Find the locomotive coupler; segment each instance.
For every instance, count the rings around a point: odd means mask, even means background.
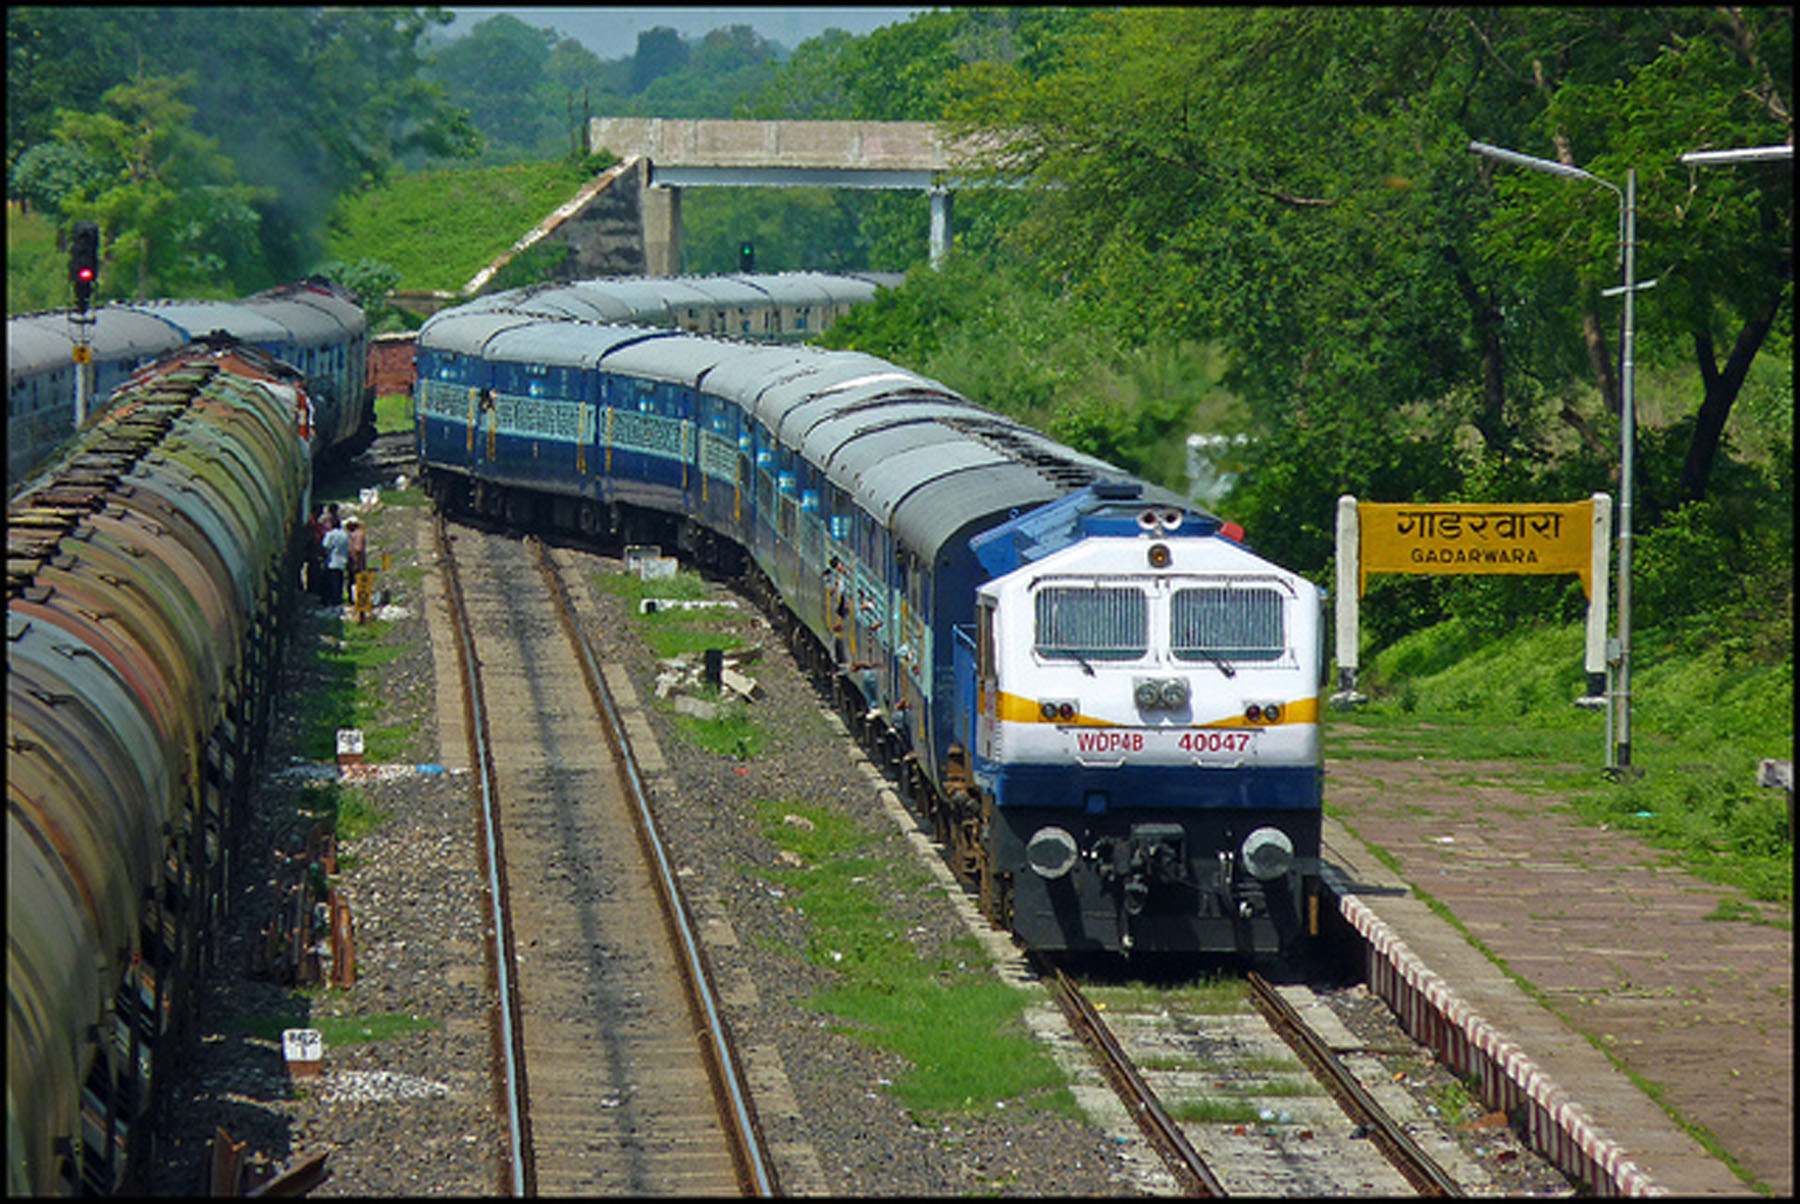
[[[1179,824],[1136,824],[1131,827],[1128,839],[1103,838],[1094,842],[1091,852],[1102,882],[1122,884],[1123,908],[1128,915],[1141,915],[1147,904],[1153,887],[1188,882],[1185,854],[1185,832]]]

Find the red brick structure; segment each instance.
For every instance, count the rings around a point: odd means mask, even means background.
[[[411,396],[415,378],[414,357],[416,334],[410,331],[378,335],[371,339],[368,357],[368,382],[376,397],[397,393]]]

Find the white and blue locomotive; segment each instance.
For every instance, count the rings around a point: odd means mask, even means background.
[[[669,539],[697,558],[741,563],[794,620],[803,660],[829,674],[994,920],[1040,950],[1290,954],[1316,933],[1321,784],[1318,702],[1324,669],[1320,590],[1246,549],[1240,532],[1178,497],[974,404],[943,385],[866,354],[770,346],[571,318],[541,297],[523,310],[492,300],[438,313],[419,331],[416,409],[422,469],[440,506],[631,540]]]

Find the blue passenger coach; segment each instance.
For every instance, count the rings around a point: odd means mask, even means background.
[[[795,630],[798,652],[832,687],[981,894],[987,913],[1042,949],[1290,953],[1316,930],[1319,804],[1318,698],[1324,661],[1318,588],[1244,548],[1240,533],[1174,495],[979,406],[939,383],[866,354],[757,344],[593,321],[578,285],[521,296],[518,310],[491,299],[434,316],[418,335],[420,448],[435,500],[513,523],[675,546],[705,563],[740,568]]]

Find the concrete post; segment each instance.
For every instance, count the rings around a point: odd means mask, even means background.
[[[640,194],[641,198],[646,274],[652,277],[670,277],[681,273],[681,235],[680,188],[656,185],[643,188]]]
[[[939,267],[952,242],[951,224],[952,220],[953,196],[949,190],[941,186],[934,186],[929,190],[930,208],[929,258],[932,268]]]

